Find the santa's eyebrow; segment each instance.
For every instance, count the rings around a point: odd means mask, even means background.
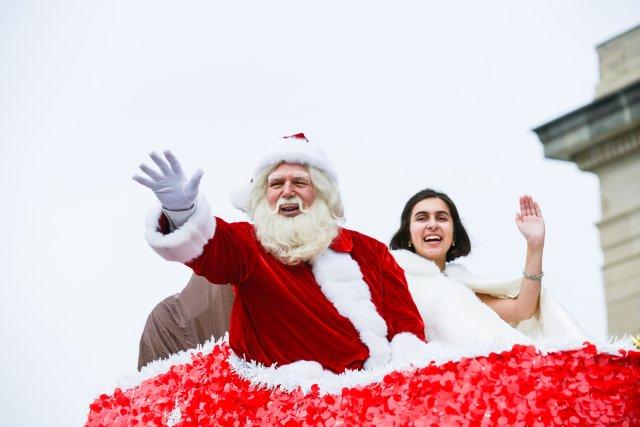
[[[284,179],[285,177],[284,175],[277,173],[272,173],[267,176],[267,180],[269,181],[281,179]]]
[[[269,175],[268,174],[267,181],[269,182],[277,180],[283,180],[287,178],[289,176],[294,179],[303,179],[310,180],[310,175],[306,172],[295,172],[289,175],[285,175],[280,173],[274,172]]]
[[[292,175],[293,178],[300,179],[310,179],[310,177],[309,173],[305,172],[294,172]]]

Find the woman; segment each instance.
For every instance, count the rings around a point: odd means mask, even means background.
[[[399,265],[404,269],[411,293],[425,321],[428,339],[449,346],[473,347],[473,343],[492,343],[508,347],[516,343],[530,343],[534,340],[581,341],[586,335],[571,317],[541,286],[545,226],[539,205],[529,196],[520,197],[520,211],[516,216],[516,225],[528,244],[522,279],[494,281],[473,276],[463,266],[449,263],[457,258],[468,255],[471,250],[470,241],[454,203],[446,194],[427,188],[411,197],[402,211],[400,227],[391,240],[390,246]]]

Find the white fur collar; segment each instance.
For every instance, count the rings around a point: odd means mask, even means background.
[[[400,249],[390,251],[399,265],[408,273],[415,275],[421,275],[436,276],[441,274],[441,273],[438,267],[434,262],[407,250]]]

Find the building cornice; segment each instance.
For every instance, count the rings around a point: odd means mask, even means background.
[[[605,139],[589,148],[576,154],[572,160],[576,163],[581,170],[592,171],[607,164],[608,163],[622,158],[640,150],[640,128],[631,129],[623,134]]]
[[[533,129],[543,144],[546,158],[577,162],[582,170],[591,170],[605,163],[638,150],[638,136],[629,134],[640,126],[640,80],[623,88],[607,96]]]

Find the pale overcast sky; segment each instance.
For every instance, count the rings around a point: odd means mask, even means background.
[[[474,243],[473,254],[464,261],[473,272],[489,276],[520,275],[526,247],[513,222],[519,194],[530,193],[540,202],[548,226],[544,265],[546,285],[595,338],[606,336],[599,239],[594,223],[600,218],[598,179],[569,163],[547,160],[531,128],[592,101],[598,77],[595,45],[639,23],[640,5],[637,1],[433,2],[417,1],[295,2],[133,1],[45,1],[5,0],[0,3],[0,191],[3,198],[0,220],[5,230],[0,260],[2,271],[0,326],[3,341],[0,426],[69,426],[82,424],[98,386],[135,369],[139,337],[148,312],[163,298],[182,289],[191,274],[186,267],[164,261],[148,248],[142,234],[144,218],[155,197],[130,179],[149,151],[172,148],[189,172],[198,167],[206,170],[201,187],[218,215],[230,220],[244,219],[228,202],[228,191],[248,180],[261,147],[278,137],[302,131],[322,145],[336,164],[347,209],[347,226],[387,241],[397,226],[405,200],[425,186],[444,190],[456,201]]]

